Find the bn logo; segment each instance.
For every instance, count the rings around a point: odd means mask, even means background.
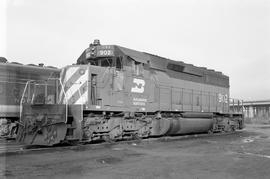
[[[144,91],[145,81],[141,79],[134,78],[133,81],[134,85],[135,86],[131,88],[131,92],[138,93],[143,93]]]

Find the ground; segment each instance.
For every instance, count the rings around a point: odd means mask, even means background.
[[[197,179],[235,179],[248,178],[252,179],[256,178],[269,178],[270,174],[270,125],[248,125],[245,130],[231,134],[226,134],[215,136],[195,136],[187,138],[182,137],[144,140],[117,144],[87,145],[62,149],[58,148],[54,150],[45,150],[5,155],[0,156],[1,167],[0,170],[0,178],[70,178],[125,179],[129,178],[134,179],[141,178],[154,179],[158,178]]]

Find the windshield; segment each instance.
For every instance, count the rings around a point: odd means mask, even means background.
[[[102,57],[100,58],[92,59],[87,62],[90,63],[92,65],[104,67],[116,67],[118,69],[122,69],[123,65],[123,62],[122,57],[110,58],[106,57]]]

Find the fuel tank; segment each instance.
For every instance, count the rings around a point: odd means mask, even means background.
[[[202,133],[207,132],[212,128],[213,124],[213,119],[209,118],[176,118],[178,119],[174,119],[170,120],[170,127],[166,134],[167,135],[174,135],[183,134],[198,133]]]
[[[189,134],[194,133],[203,133],[207,132],[212,129],[213,125],[213,119],[211,118],[185,118],[180,117],[176,118],[167,118],[163,119],[155,120],[153,124],[152,129],[151,135],[153,136],[170,135]]]

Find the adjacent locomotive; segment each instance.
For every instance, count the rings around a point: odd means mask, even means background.
[[[0,137],[13,137],[16,133],[16,128],[17,124],[15,123],[19,120],[20,106],[21,99],[27,81],[32,80],[46,80],[49,78],[59,78],[60,70],[53,67],[44,67],[42,63],[39,66],[31,64],[27,65],[24,65],[14,62],[9,63],[5,58],[1,57],[0,62]]]
[[[27,144],[50,145],[70,141],[79,141],[90,142],[98,140],[119,140],[127,138],[140,138],[156,136],[211,132],[225,132],[243,128],[242,113],[230,113],[229,108],[229,78],[221,73],[201,67],[197,67],[180,61],[175,61],[147,53],[137,51],[116,45],[100,45],[99,41],[95,41],[82,54],[77,61],[77,65],[67,66],[61,70],[57,95],[58,100],[55,104],[35,103],[23,105],[18,140]]]

